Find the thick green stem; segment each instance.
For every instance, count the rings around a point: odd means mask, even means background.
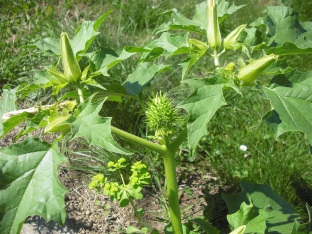
[[[177,180],[175,155],[180,145],[184,142],[187,137],[187,129],[184,129],[177,137],[174,141],[170,143],[167,137],[164,137],[164,145],[160,145],[149,141],[124,131],[112,126],[111,129],[112,133],[120,137],[135,143],[153,151],[160,153],[164,157],[165,174],[167,186],[168,199],[169,203],[169,208],[170,216],[174,234],[182,234],[182,223],[179,202]]]
[[[84,99],[82,89],[80,88],[78,88],[78,96],[79,94],[80,103],[84,103]]]
[[[165,146],[157,144],[139,137],[112,126],[111,128],[111,132],[116,135],[122,138],[137,144],[151,150],[156,152],[162,154],[162,155],[167,152],[167,150]]]
[[[220,66],[219,59],[219,54],[218,56],[217,51],[215,48],[213,57],[214,59],[214,63],[216,67],[219,67]]]
[[[173,233],[176,234],[181,234],[183,233],[182,228],[182,223],[180,211],[178,192],[177,179],[176,171],[175,152],[176,151],[172,152],[168,149],[168,151],[164,154],[163,155],[164,157],[165,173],[167,185],[167,191],[168,195],[169,207],[170,217],[173,229]]]
[[[185,128],[177,137],[174,141],[169,144],[170,146],[171,151],[172,151],[176,152],[181,144],[186,140],[187,136],[187,128]]]

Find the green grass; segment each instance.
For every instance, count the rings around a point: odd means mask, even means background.
[[[271,130],[261,120],[262,115],[270,109],[268,101],[249,93],[243,91],[243,96],[229,92],[225,94],[228,105],[219,110],[208,126],[209,135],[202,139],[196,155],[184,154],[178,160],[184,164],[190,161],[202,170],[210,170],[216,172],[223,184],[238,184],[241,179],[257,183],[268,183],[301,213],[306,215],[304,207],[304,202],[312,203],[310,195],[312,187],[312,176],[309,170],[312,165],[311,155],[303,137],[301,133],[288,133],[275,140]],[[22,48],[22,46],[34,43],[39,39],[49,36],[58,37],[61,31],[66,30],[71,36],[82,20],[94,20],[109,9],[114,11],[100,29],[102,33],[95,41],[92,49],[101,46],[121,50],[123,46],[132,45],[142,46],[151,40],[153,28],[166,21],[166,17],[158,17],[158,13],[176,7],[185,15],[191,18],[194,7],[190,1],[183,0],[176,6],[173,1],[118,0],[104,1],[69,0],[55,1],[44,1],[25,0],[15,4],[12,0],[5,4],[0,2],[0,29],[2,33],[0,37],[0,90],[5,83],[14,86],[32,77],[35,70],[41,69],[48,60],[34,51]],[[145,137],[149,134],[146,130],[138,104],[128,99],[125,105],[110,103],[105,111],[108,115],[119,116],[113,119],[114,124],[123,129],[129,129],[139,135]],[[75,169],[94,172],[105,172],[105,164],[109,161],[113,160],[118,156],[109,154],[102,149],[94,148],[88,151],[83,148],[78,153],[69,149]],[[281,1],[247,0],[235,0],[236,5],[248,4],[248,7],[242,9],[225,21],[222,29],[223,37],[238,25],[255,20],[267,4],[276,4]],[[179,88],[172,89],[179,84],[181,71],[179,67],[156,78],[152,86],[145,91],[144,95],[148,96],[161,89],[169,92],[169,95],[181,99],[190,90],[183,90]],[[110,83],[121,83],[134,68],[136,61],[133,59],[120,64],[110,71]],[[137,152],[132,160],[145,158],[147,162],[154,165],[153,172],[161,179],[162,164],[160,158],[143,149],[138,147]],[[211,68],[211,60],[204,60],[192,69],[190,77],[204,77],[207,73],[207,69]],[[303,70],[311,69],[312,65],[307,63],[311,56],[298,56],[291,59],[292,64]],[[312,20],[308,11],[309,1],[305,1],[306,6],[299,1],[292,1],[291,5],[304,15],[303,20]],[[248,146],[247,152],[243,152],[238,149],[241,144]],[[208,163],[209,167],[203,167],[203,161]],[[120,142],[127,147],[128,143]],[[286,5],[291,3],[285,0]],[[44,96],[39,93],[39,98]]]

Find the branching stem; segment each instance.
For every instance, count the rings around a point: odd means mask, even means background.
[[[179,202],[177,181],[176,168],[175,155],[180,145],[184,142],[187,137],[187,129],[185,129],[179,134],[175,140],[171,142],[167,137],[163,137],[163,145],[157,144],[136,136],[112,126],[111,129],[112,133],[122,138],[142,146],[153,151],[157,152],[163,156],[164,163],[165,169],[165,173],[167,186],[167,190],[169,205],[169,209],[173,230],[175,234],[182,234],[182,225],[180,209]]]

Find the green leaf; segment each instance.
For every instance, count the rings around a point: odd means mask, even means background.
[[[91,101],[94,96],[90,96],[86,101],[86,102],[81,104],[76,111],[75,116],[71,116],[64,124],[68,123],[71,124],[72,130],[72,139],[78,137],[82,137],[88,140],[91,145],[95,145],[103,147],[108,150],[116,153],[125,154],[131,154],[120,146],[116,143],[111,134],[111,118],[107,117],[101,118],[98,114],[102,107],[104,101],[91,103]]]
[[[277,233],[290,234],[291,232],[294,220],[300,218],[293,208],[278,194],[268,185],[259,185],[241,181],[242,192],[233,195],[227,194],[222,194],[222,198],[227,204],[230,214],[231,214],[239,210],[240,206],[243,202],[248,203],[251,201],[256,211],[263,217],[268,217],[269,214],[272,217],[266,221],[269,234],[270,233]],[[261,210],[266,211],[261,214]],[[262,222],[260,218],[260,220],[255,220]]]
[[[157,74],[164,71],[168,69],[168,66],[162,65],[164,64],[157,65],[150,62],[146,62],[142,63],[139,63],[137,67],[134,72],[129,75],[123,85],[125,87],[127,94],[131,95],[135,95],[135,96],[140,94],[145,86],[148,85]]]
[[[83,21],[81,26],[77,29],[74,37],[71,42],[72,47],[78,61],[80,60],[82,54],[84,54],[87,50],[91,44],[92,42],[99,33],[100,32],[95,32],[106,18],[112,11],[107,11],[109,12],[104,13],[100,18],[95,21]]]
[[[129,195],[128,194],[126,190],[123,189],[121,190],[117,193],[117,199],[119,203],[120,207],[124,207],[128,205],[130,201]]]
[[[148,233],[148,229],[147,227],[143,227],[141,230],[133,226],[129,226],[128,228],[127,226],[126,233],[131,234],[141,234],[141,233],[143,234]],[[151,234],[153,233],[157,233],[159,234],[159,232],[154,232],[156,231],[152,230]]]
[[[233,2],[229,2],[224,0],[218,0],[217,10],[219,23],[220,23],[224,20],[229,16],[234,13],[241,8],[245,6],[245,5],[236,6]]]
[[[143,216],[145,212],[143,208],[141,208],[135,211],[136,215],[138,218],[139,219],[141,219]]]
[[[294,70],[294,68],[288,66],[286,58],[282,58],[277,60],[271,65],[263,72],[263,75],[270,75],[285,74],[290,72]]]
[[[307,234],[307,233],[311,234],[312,232],[312,218],[311,220],[312,214],[312,210],[310,205],[306,204],[307,212],[308,210],[309,219],[308,223],[303,223],[297,220],[295,220],[292,232],[290,233],[293,234]]]
[[[188,130],[188,141],[191,148],[193,152],[202,136],[207,135],[207,124],[215,113],[221,106],[226,105],[223,95],[223,88],[226,87],[228,81],[226,79],[216,76],[212,78],[184,80],[184,83],[187,83],[194,88],[194,92],[186,99],[179,104],[179,107],[185,109],[189,113],[189,117],[187,126]]]
[[[175,9],[162,13],[165,14],[171,14],[171,21],[167,23],[161,25],[157,28],[155,30],[156,35],[157,33],[164,32],[170,30],[184,30],[189,32],[193,32],[205,35],[206,33],[205,26],[200,22],[195,19],[196,20],[191,20],[186,17]]]
[[[272,47],[268,49],[266,53],[269,54],[273,53],[279,55],[284,55],[301,54],[312,53],[312,30],[310,22],[302,23],[298,21],[298,15],[292,8],[282,5],[280,6],[271,6],[266,8],[264,12],[266,16],[260,18],[251,24],[251,26],[262,27],[266,27],[268,37],[273,39]]]
[[[4,127],[2,121],[2,119],[3,115],[11,111],[15,111],[16,109],[16,104],[15,104],[17,99],[16,94],[18,87],[14,88],[16,89],[3,89],[3,93],[1,98],[0,101],[0,135],[1,137],[4,133]]]
[[[141,230],[133,226],[128,226],[126,230],[126,233],[131,234],[132,234],[135,233],[133,234],[142,233]]]
[[[235,213],[228,215],[227,216],[227,220],[228,220],[232,230],[244,225],[248,224],[248,222],[257,216],[257,214],[254,209],[252,204],[248,205],[244,202],[241,205],[239,210]]]
[[[269,54],[273,53],[279,55],[286,55],[303,54],[312,53],[312,43],[310,44],[306,44],[300,43],[300,46],[293,43],[285,42],[282,46],[278,47],[273,47],[268,49],[267,52]],[[307,46],[309,47],[304,47]]]
[[[45,126],[46,126],[47,122],[45,119],[48,117],[48,113],[45,111],[39,111],[34,117],[33,114],[27,116],[24,129],[21,130],[16,137],[15,140],[17,140],[22,136],[30,133],[36,130]]]
[[[97,74],[99,73],[104,75],[105,76],[109,76],[108,71],[110,69],[122,61],[130,57],[136,53],[139,52],[147,51],[145,49],[142,51],[140,48],[136,49],[133,47],[125,47],[123,51],[119,52],[113,50],[109,48],[102,48],[102,49],[92,53],[87,54],[87,55],[90,59],[90,69],[93,74]]]
[[[79,61],[81,57],[87,50],[91,44],[92,42],[99,33],[95,31],[100,27],[102,23],[106,18],[112,11],[109,11],[105,13],[95,21],[83,21],[81,26],[76,30],[74,38],[71,40],[71,44],[75,55],[76,55],[77,60]],[[58,38],[49,37],[39,41],[35,44],[39,50],[40,49],[43,53],[50,54],[46,52],[49,52],[57,56],[61,55],[60,43],[60,39]]]
[[[189,32],[193,32],[201,34],[206,35],[206,29],[208,24],[207,9],[207,2],[205,1],[196,5],[193,19],[189,19],[175,9],[162,13],[165,14],[171,14],[171,21],[167,23],[163,24],[156,29],[155,32],[156,33],[162,32],[170,30],[184,30]],[[217,10],[218,14],[219,22],[221,22],[229,16],[235,12],[243,6],[235,6],[235,4],[228,2],[224,0],[218,0]]]
[[[184,78],[192,66],[203,56],[205,52],[201,53],[190,53],[188,57],[179,64],[182,68],[182,79]]]
[[[60,50],[60,43],[59,38],[47,37],[49,38],[45,38],[41,40],[40,40],[36,43],[35,44],[39,50],[40,50],[46,54],[51,54],[51,52],[55,55],[60,55],[61,51]]]
[[[188,33],[183,33],[171,34],[167,32],[164,32],[159,38],[146,45],[145,48],[150,49],[150,50],[157,49],[153,56],[149,54],[153,52],[148,52],[143,53],[142,58],[155,57],[159,56],[162,51],[164,50],[164,55],[168,57],[174,55],[182,54],[191,52],[190,51],[190,45],[188,41]],[[159,48],[162,48],[163,50],[159,50]]]
[[[60,225],[64,224],[66,216],[64,196],[69,191],[57,180],[57,173],[59,164],[68,160],[58,152],[58,148],[56,143],[52,144],[33,138],[27,138],[25,141],[0,149],[0,180],[3,185],[8,186],[0,191],[0,232],[4,234],[9,233],[19,233],[23,223],[28,216],[38,215],[43,217],[47,221],[53,220],[57,221]]]
[[[253,204],[247,205],[244,201],[241,205],[239,210],[235,213],[228,215],[227,214],[227,218],[232,230],[234,230],[244,225],[246,225],[246,229],[244,233],[265,233],[266,228],[266,219],[271,218],[273,217],[268,213],[263,210],[259,210],[260,214],[255,210]]]
[[[311,100],[312,88],[312,72],[300,72],[299,70],[295,70],[289,73],[277,75],[271,81],[269,87],[262,87],[261,89],[266,99],[270,100],[273,110],[269,111],[263,118],[266,123],[273,129],[276,137],[277,137],[286,132],[291,131],[300,131],[306,134],[307,142],[312,145],[312,118],[311,114],[312,110]]]
[[[201,229],[202,230],[206,232],[206,233],[213,234],[218,234],[221,232],[215,228],[212,224],[207,221],[200,218],[196,218],[192,220],[194,223],[198,225]]]
[[[0,137],[5,135],[10,131],[16,126],[23,122],[24,121],[30,116],[32,116],[32,115],[26,112],[24,112],[18,115],[13,116],[3,123],[3,133]]]
[[[18,93],[20,94],[19,98],[22,99],[23,99],[29,95],[40,89],[41,89],[41,85],[31,84],[24,83],[19,86]]]

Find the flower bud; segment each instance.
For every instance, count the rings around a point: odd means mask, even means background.
[[[70,125],[65,123],[64,123],[70,116],[71,115],[67,115],[65,116],[51,117],[46,127],[45,128],[45,133],[63,132],[71,131],[70,130]]]
[[[208,22],[207,35],[208,43],[211,48],[215,49],[221,46],[221,35],[219,27],[218,19],[217,10],[216,0],[207,0],[208,14]]]
[[[231,62],[230,63],[226,65],[225,70],[232,72],[235,70],[235,63]]]
[[[241,25],[235,29],[224,39],[223,44],[225,49],[236,49],[238,43],[236,43],[236,41],[239,35],[246,26],[246,24],[242,25]]]
[[[259,59],[252,62],[239,70],[239,72],[238,76],[239,80],[243,81],[247,83],[251,83],[252,82],[260,76],[270,65],[278,59],[278,55],[270,54],[271,55],[267,55]]]
[[[67,33],[62,32],[64,33],[61,33],[60,41],[61,45],[61,57],[64,73],[67,78],[68,82],[76,82],[81,79],[81,70],[79,65],[77,61],[68,37]]]

